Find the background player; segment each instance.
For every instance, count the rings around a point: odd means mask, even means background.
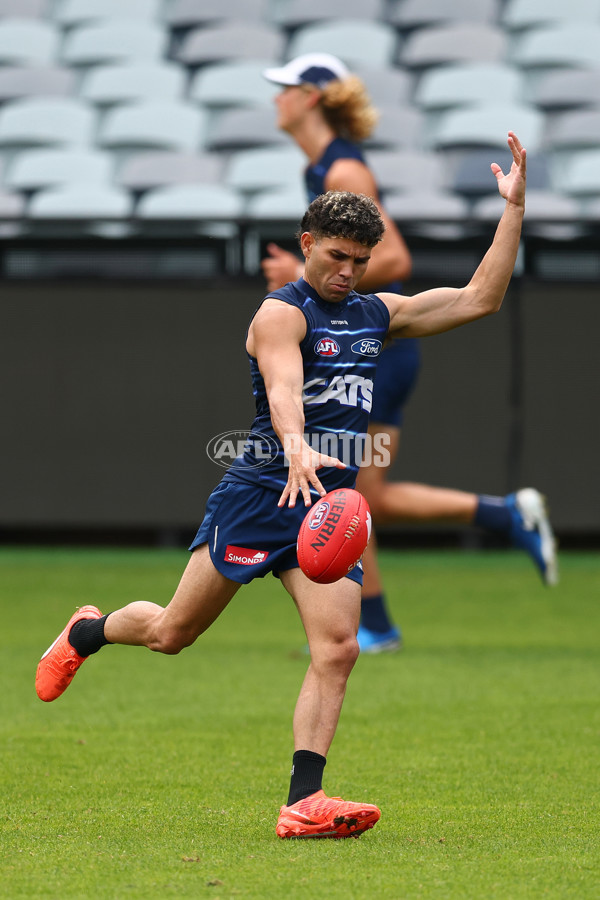
[[[369,196],[376,202],[386,227],[384,239],[373,249],[369,266],[359,285],[361,291],[387,290],[396,291],[411,272],[411,255],[396,225],[382,207],[375,179],[358,144],[370,135],[377,121],[377,112],[371,104],[364,85],[337,57],[322,53],[301,55],[282,67],[264,70],[265,78],[283,87],[276,100],[279,127],[290,135],[308,158],[304,176],[309,201],[328,190],[351,191]],[[477,526],[508,535],[514,545],[529,552],[547,585],[557,582],[556,545],[541,494],[531,487],[505,497],[478,495],[463,491],[406,482],[388,482],[386,466],[371,464],[361,468],[356,486],[368,500],[375,523],[400,521],[425,522],[436,521]],[[419,343],[414,337],[390,342],[379,363],[369,428],[370,435],[387,434],[390,466],[398,454],[405,405],[417,381],[419,366]],[[365,553],[361,624],[357,635],[362,652],[394,651],[402,638],[387,609],[376,553],[375,532]],[[272,242],[267,248],[269,255],[261,264],[270,291],[302,275],[304,263]]]

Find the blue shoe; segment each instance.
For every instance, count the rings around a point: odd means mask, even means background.
[[[357,637],[361,653],[372,653],[391,652],[399,650],[402,645],[402,638],[400,630],[395,627],[391,627],[388,631],[381,633],[366,629],[362,624],[358,627]]]
[[[512,520],[510,535],[513,545],[528,552],[540,572],[542,579],[546,585],[554,585],[558,583],[557,545],[547,512],[545,498],[534,488],[525,488],[507,496],[506,501]]]

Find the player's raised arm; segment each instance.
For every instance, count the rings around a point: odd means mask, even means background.
[[[525,205],[526,170],[526,152],[515,134],[509,131],[508,144],[514,158],[510,170],[506,175],[495,162],[490,166],[497,180],[499,192],[506,201],[505,209],[499,223],[491,246],[468,284],[463,288],[438,288],[407,297],[391,294],[379,294],[390,310],[390,333],[402,337],[424,336],[443,332],[498,311],[501,305],[513,272],[519,245]]]
[[[278,505],[283,506],[287,501],[290,507],[294,506],[300,492],[307,507],[312,503],[310,492],[311,485],[322,497],[326,492],[315,471],[324,466],[346,467],[339,459],[314,451],[304,439],[303,376],[303,361],[299,345],[306,334],[306,321],[300,310],[274,298],[269,298],[262,305],[252,321],[248,334],[247,351],[256,358],[265,385],[273,427],[282,444],[289,467],[288,481],[279,499]]]

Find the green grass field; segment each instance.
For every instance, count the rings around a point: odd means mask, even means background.
[[[168,600],[186,562],[186,551],[30,550],[0,550],[1,741],[0,746],[1,896],[16,898],[373,898],[472,900],[600,898],[600,665],[600,555],[562,554],[562,583],[554,590],[543,589],[528,559],[516,553],[411,552],[383,553],[385,579],[393,608],[406,637],[401,654],[360,658],[351,679],[339,729],[329,756],[324,787],[331,794],[377,803],[383,809],[380,823],[357,841],[280,841],[273,833],[279,806],[286,800],[292,749],[291,714],[306,665],[303,634],[291,601],[273,577],[244,587],[209,633],[178,657],[163,657],[138,648],[108,647],[86,663],[65,695],[50,705],[38,701],[33,685],[37,660],[78,605],[91,602],[108,611],[136,599]]]

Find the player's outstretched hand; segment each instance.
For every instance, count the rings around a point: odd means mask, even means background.
[[[345,464],[337,458],[313,450],[304,440],[301,448],[292,452],[287,451],[286,456],[289,466],[288,481],[278,501],[278,506],[282,507],[288,502],[289,507],[295,507],[297,498],[300,493],[306,507],[311,506],[313,501],[310,494],[311,485],[322,497],[327,493],[315,471],[324,467],[346,468]]]
[[[511,131],[508,134],[508,146],[512,153],[513,159],[510,171],[505,175],[498,163],[492,163],[491,168],[497,180],[500,195],[510,203],[523,207],[525,202],[526,174],[526,152],[515,133]]]

